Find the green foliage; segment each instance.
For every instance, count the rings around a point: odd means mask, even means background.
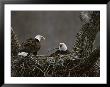
[[[81,17],[82,25],[80,31],[77,33],[76,40],[75,44],[73,45],[73,49],[71,53],[72,54],[64,55],[59,55],[55,57],[51,57],[43,55],[36,55],[30,54],[30,55],[25,57],[16,55],[12,56],[11,65],[11,76],[14,77],[89,77],[95,77],[100,76],[100,48],[93,49],[94,44],[97,33],[100,31],[100,12],[96,11],[88,11],[86,12],[81,12],[80,19]],[[17,38],[15,38],[15,34],[12,30],[12,39],[11,37],[12,43],[12,54],[18,53],[19,51],[19,46]]]

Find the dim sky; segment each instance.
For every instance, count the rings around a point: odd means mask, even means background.
[[[38,54],[43,55],[43,54],[47,55],[52,54],[50,53],[55,51],[48,52],[50,51],[48,50],[53,50],[51,49],[58,47],[59,43],[60,43],[64,42],[67,46],[70,51],[72,50],[72,47],[76,38],[76,33],[79,32],[79,31],[81,27],[81,22],[79,17],[80,11],[12,11],[11,14],[11,25],[13,29],[17,35],[18,39],[20,43],[31,37],[33,38],[38,34],[43,35],[46,39],[45,41],[41,41],[41,44],[42,46]],[[98,33],[96,40],[96,45],[99,45],[99,37],[100,35]]]

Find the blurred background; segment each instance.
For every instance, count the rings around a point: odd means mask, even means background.
[[[18,38],[19,42],[21,43],[25,41],[27,40],[25,39],[33,38],[38,34],[43,35],[46,39],[44,42],[42,39],[41,44],[42,45],[40,51],[37,53],[40,55],[48,55],[55,51],[48,51],[51,50],[54,48],[58,47],[59,43],[65,43],[70,51],[71,51],[74,43],[76,39],[76,35],[79,31],[81,27],[80,15],[80,11],[12,11],[11,14],[11,25]],[[100,35],[98,32],[96,39],[95,46],[99,46],[100,44]]]

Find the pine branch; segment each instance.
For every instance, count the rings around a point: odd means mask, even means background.
[[[73,76],[77,74],[77,76],[81,76],[85,73],[91,69],[91,68],[96,62],[100,56],[100,49],[98,48],[94,50],[89,56],[90,57],[80,60],[79,65],[75,66],[77,67],[72,67],[74,68],[69,71],[71,71]]]
[[[95,40],[96,36],[100,29],[100,12],[97,11],[89,12],[88,11],[86,12],[81,13],[80,18],[83,19],[82,22],[82,27],[79,33],[77,33],[76,40],[76,41],[73,48],[73,53],[74,53],[80,57],[81,58],[83,58],[89,56],[93,49],[93,45],[95,44],[93,44]]]
[[[17,55],[18,53],[20,48],[20,44],[18,40],[17,36],[14,31],[15,30],[11,29],[11,56],[18,56]],[[15,57],[13,57],[13,58],[14,58]]]

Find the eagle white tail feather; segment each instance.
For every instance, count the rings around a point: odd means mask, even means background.
[[[23,56],[24,57],[28,55],[28,53],[24,52],[19,52],[18,54],[19,56]]]

